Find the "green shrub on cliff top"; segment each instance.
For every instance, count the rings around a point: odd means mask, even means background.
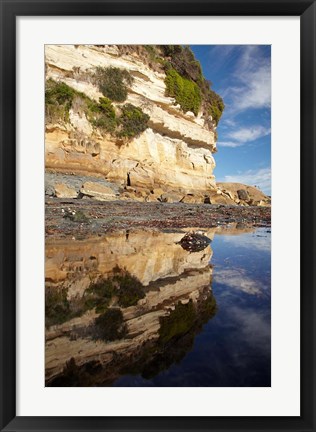
[[[103,95],[113,101],[122,102],[126,100],[127,96],[127,85],[131,85],[133,81],[132,77],[128,71],[119,68],[111,67],[105,68],[101,67],[97,67],[94,77],[95,81]]]
[[[211,83],[204,77],[200,63],[196,59],[190,47],[179,45],[159,45],[160,51],[164,59],[164,69],[167,76],[165,82],[167,86],[167,96],[173,93],[181,107],[184,111],[187,110],[187,105],[184,101],[179,88],[181,88],[179,77],[197,85],[199,92],[196,97],[190,96],[194,101],[192,110],[196,115],[197,109],[201,107],[204,115],[211,115],[214,122],[217,125],[225,107],[223,100],[218,94],[211,89]],[[202,99],[199,104],[196,102]],[[175,75],[175,70],[179,76]]]
[[[110,132],[114,132],[117,125],[116,116],[114,108],[111,102],[108,98],[100,98],[98,104],[88,105],[89,110],[88,117],[92,124],[97,127],[105,131]]]
[[[143,112],[140,108],[135,106],[131,104],[125,104],[121,109],[121,114],[118,120],[120,128],[117,134],[118,136],[131,138],[137,136],[143,132],[148,126],[149,116]]]
[[[220,119],[222,114],[225,107],[224,103],[221,97],[216,93],[213,90],[209,89],[207,97],[208,108],[208,112],[212,117],[216,124],[217,125]]]
[[[199,84],[203,82],[203,76],[201,66],[199,61],[197,61],[190,47],[186,46],[176,45],[161,45],[160,48],[163,54],[163,55],[167,57],[172,68],[176,70],[181,76],[193,81]]]
[[[66,84],[62,82],[56,82],[50,78],[46,84],[45,99],[47,104],[54,104],[58,103],[60,105],[65,105],[70,110],[71,104],[75,94],[75,90],[70,87]]]
[[[130,104],[126,104],[120,107],[121,113],[117,118],[114,107],[110,99],[106,97],[101,97],[98,102],[91,99],[83,93],[79,92],[62,82],[56,82],[52,80],[48,80],[46,86],[45,100],[46,122],[51,123],[58,121],[68,122],[70,109],[82,116],[84,113],[92,125],[106,132],[122,137],[132,138],[137,136],[145,130],[148,126],[149,116],[143,112],[140,108]]]
[[[166,73],[166,77],[165,81],[166,87],[166,95],[174,98],[184,112],[191,111],[197,116],[199,110],[201,106],[202,98],[200,89],[196,83],[188,79],[183,77],[174,69],[169,69]]]
[[[56,82],[50,78],[46,83],[45,96],[45,111],[46,121],[52,123],[59,120],[65,121],[69,121],[69,110],[71,107],[73,99],[75,95],[75,90],[74,90],[66,84],[62,82]]]
[[[75,92],[76,95],[73,100],[72,106],[71,106],[73,110],[81,115],[84,113],[89,121],[95,126],[99,128],[109,132],[113,132],[116,126],[116,116],[114,108],[111,102],[108,98],[99,98],[99,102],[94,101],[84,94],[79,92]]]
[[[79,92],[62,82],[57,82],[51,79],[46,82],[45,102],[46,122],[51,123],[57,121],[69,122],[69,111],[72,107],[73,110],[81,115],[84,113],[89,121],[95,126],[107,132],[114,132],[117,125],[116,120],[116,116],[114,108],[111,102],[108,98],[100,98],[98,103],[91,99],[83,93]]]

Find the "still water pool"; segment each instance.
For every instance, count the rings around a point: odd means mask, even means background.
[[[262,386],[271,386],[271,370],[270,366],[271,356],[271,337],[270,324],[271,318],[270,285],[271,277],[270,232],[266,229],[259,229],[255,232],[236,235],[215,235],[212,245],[213,253],[212,261],[213,269],[213,278],[211,286],[217,305],[217,313],[203,327],[199,334],[197,334],[192,348],[179,363],[173,365],[148,381],[139,375],[135,376],[128,375],[117,380],[113,385],[122,386]]]
[[[154,386],[259,387],[271,385],[271,230],[266,228],[243,230],[234,228],[225,230],[214,229],[204,233],[213,241],[204,250],[196,252],[185,251],[179,243],[185,232],[150,232],[142,231],[113,233],[104,238],[69,243],[61,242],[46,244],[46,386]]]

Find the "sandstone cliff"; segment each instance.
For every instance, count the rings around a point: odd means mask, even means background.
[[[216,151],[216,128],[224,106],[222,98],[210,89],[192,52],[180,46],[46,45],[45,50],[46,82],[46,132],[45,137],[46,195],[62,198],[92,198],[104,201],[122,199],[130,200],[221,204],[236,205],[270,205],[270,199],[264,195],[260,196],[244,185],[237,186],[249,193],[239,195],[235,185],[216,185],[214,175],[215,161],[213,155]],[[111,88],[111,82],[102,87],[97,79],[104,70],[112,71],[112,81],[119,81],[118,75],[125,79],[126,93],[121,99],[110,94],[110,99],[104,98],[106,87]],[[124,109],[127,119],[144,123],[136,125],[136,131],[121,131]],[[100,112],[107,115],[100,118]]]
[[[46,123],[45,161],[47,171],[61,172],[76,175],[85,175],[104,178],[123,187],[127,185],[135,188],[172,190],[187,193],[208,192],[216,186],[213,173],[215,162],[212,154],[216,149],[215,128],[209,126],[212,119],[200,110],[195,116],[192,112],[185,112],[176,104],[174,98],[166,96],[165,72],[155,70],[135,53],[124,54],[115,46],[101,46],[47,45],[45,49],[46,79],[65,83],[70,87],[86,95],[93,100],[98,101],[102,94],[96,85],[87,79],[89,73],[99,67],[113,67],[128,71],[134,80],[128,87],[127,102],[141,108],[149,117],[148,126],[145,131],[138,136],[127,141],[110,135],[93,126],[85,115],[70,106],[68,122]]]

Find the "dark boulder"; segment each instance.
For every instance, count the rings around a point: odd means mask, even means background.
[[[246,201],[250,199],[249,198],[248,192],[244,189],[239,189],[238,191],[237,189],[237,194],[239,199],[242,200]]]

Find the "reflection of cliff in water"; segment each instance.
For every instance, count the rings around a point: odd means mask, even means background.
[[[124,374],[141,373],[145,378],[154,376],[182,358],[192,347],[195,336],[216,311],[216,303],[210,288],[212,271],[210,264],[212,253],[210,246],[199,252],[191,253],[183,249],[179,242],[184,235],[184,231],[178,232],[123,231],[88,240],[67,242],[61,241],[47,242],[46,247],[46,385],[63,386],[86,386],[109,385]],[[211,239],[215,233],[207,232]]]

